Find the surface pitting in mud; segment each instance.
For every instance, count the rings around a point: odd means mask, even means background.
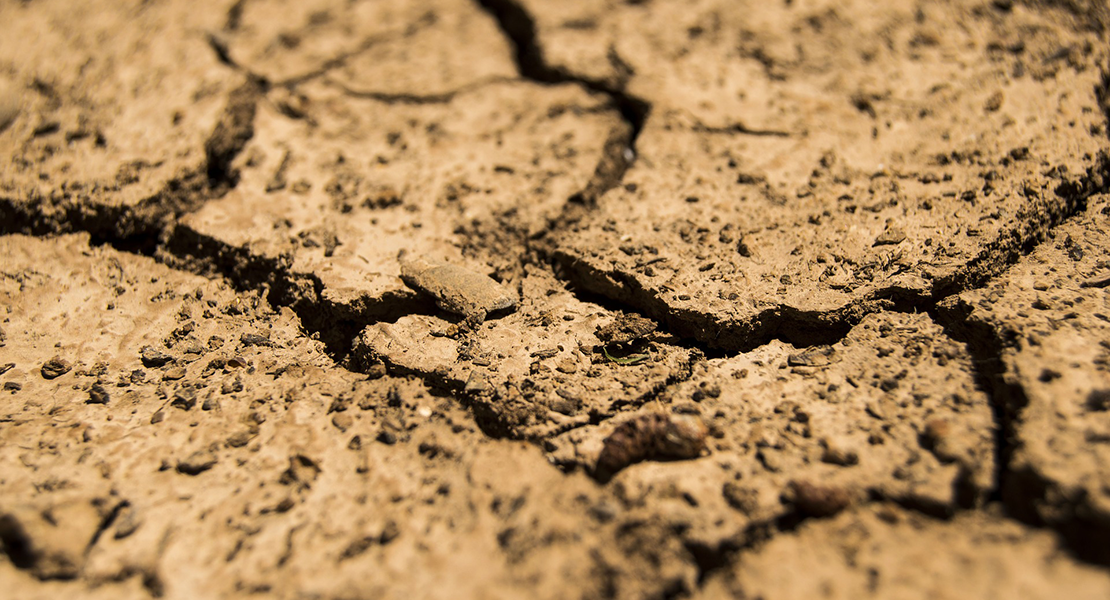
[[[1106,597],[1110,590],[1110,270],[1109,11],[1102,2],[932,0],[913,3],[833,2],[442,0],[399,2],[248,0],[71,2],[0,2],[0,581],[12,598],[379,597],[615,598]]]

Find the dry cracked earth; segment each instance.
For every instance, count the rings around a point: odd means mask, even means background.
[[[1101,0],[774,0],[481,0],[367,1],[333,0],[11,0],[0,3],[0,574],[5,598],[1110,598],[1110,8]]]

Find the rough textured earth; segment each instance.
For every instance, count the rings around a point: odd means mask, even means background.
[[[1103,598],[1110,594],[1110,119],[1110,11],[1103,2],[979,0],[746,2],[474,0],[384,2],[245,0],[85,2],[0,2],[0,583],[11,598],[725,598]]]

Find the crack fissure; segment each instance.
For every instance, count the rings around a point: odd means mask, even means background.
[[[131,206],[92,202],[90,194],[102,190],[102,184],[64,186],[47,196],[33,188],[27,201],[21,202],[14,198],[0,197],[0,234],[21,233],[38,236],[76,232],[87,232],[93,245],[108,244],[122,251],[152,256],[157,252],[160,236],[183,215],[196,211],[210,200],[221,197],[237,185],[239,174],[230,166],[254,134],[253,123],[258,103],[265,91],[267,85],[259,79],[248,79],[245,83],[230,92],[225,109],[204,144],[205,158],[204,163],[171,179],[157,192]]]
[[[402,316],[422,311],[431,312],[431,301],[406,295],[396,296],[389,295],[358,307],[345,307],[329,301],[324,297],[324,284],[315,274],[295,272],[283,259],[260,256],[247,249],[230,245],[179,224],[166,235],[158,257],[165,263],[180,269],[208,276],[220,275],[239,291],[261,291],[272,307],[288,307],[296,313],[306,333],[324,343],[327,352],[338,365],[344,365],[357,334],[369,323],[396,320]]]
[[[537,83],[552,85],[570,83],[577,84],[593,92],[606,95],[622,117],[623,125],[614,131],[606,145],[606,159],[599,164],[593,180],[573,201],[592,206],[601,195],[620,184],[635,158],[636,142],[652,109],[652,104],[645,99],[629,93],[624,86],[632,71],[610,47],[609,59],[624,75],[616,85],[610,82],[588,78],[548,64],[537,38],[536,23],[531,14],[517,0],[476,0],[477,4],[494,19],[514,49],[514,60],[521,77]]]

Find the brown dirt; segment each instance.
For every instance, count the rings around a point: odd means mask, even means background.
[[[1110,94],[1109,11],[1101,1],[755,2],[444,0],[404,3],[263,0],[0,2],[0,568],[5,597],[516,598],[1106,597],[1110,592]]]

